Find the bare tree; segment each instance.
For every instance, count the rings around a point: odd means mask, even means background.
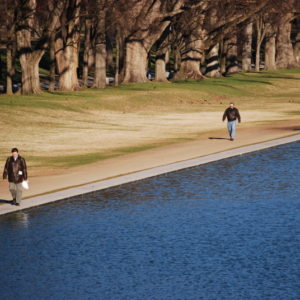
[[[58,30],[55,41],[55,53],[57,65],[59,76],[59,80],[58,84],[60,90],[75,90],[79,88],[78,75],[77,76],[79,46],[80,32],[80,22],[81,0],[65,0],[66,4],[57,26],[57,30]]]
[[[186,63],[181,63],[181,67],[179,71],[176,75],[177,78],[201,78],[203,77],[199,69],[199,65],[205,49],[211,49],[213,53],[209,52],[209,56],[216,54],[217,49],[215,48],[218,43],[223,54],[220,60],[220,67],[226,70],[227,73],[238,72],[240,69],[237,59],[237,28],[239,24],[243,22],[251,16],[264,8],[271,0],[260,1],[258,0],[246,0],[242,1],[228,0],[224,1],[220,0],[213,1],[203,0],[198,8],[198,13],[196,10],[186,11],[180,18],[181,25],[177,26],[179,34],[185,41],[182,52],[182,62],[186,61]],[[220,43],[224,39],[224,43]],[[208,58],[210,63],[210,58]]]
[[[172,16],[182,12],[182,10],[185,0],[137,0],[129,2],[125,0],[119,0],[115,7],[115,17],[117,21],[120,34],[125,43],[124,82],[144,82],[148,81],[146,75],[148,63],[148,54],[153,45],[160,37],[168,25],[170,24]]]
[[[88,83],[89,67],[90,67],[89,62],[89,57],[91,52],[92,44],[92,36],[91,38],[92,32],[92,28],[93,19],[92,17],[93,15],[90,10],[91,6],[90,1],[86,0],[84,0],[83,5],[83,16],[82,21],[84,24],[84,37],[83,44],[84,48],[83,53],[83,73],[82,75],[83,87],[88,87]]]
[[[169,53],[170,41],[171,31],[169,27],[168,26],[164,33],[161,37],[160,39],[157,43],[157,48],[155,60],[155,81],[162,82],[166,82],[168,81],[166,77],[166,64],[168,63],[169,57]]]
[[[300,17],[299,15],[296,21],[296,34],[294,48],[294,54],[297,64],[298,67],[300,67]]]
[[[181,61],[179,70],[175,73],[175,79],[203,79],[204,77],[200,70],[200,64],[204,57],[205,47],[205,43],[207,32],[204,27],[205,18],[207,17],[206,12],[207,6],[207,2],[203,2],[203,6],[201,6],[196,9],[191,8],[187,10],[179,17],[177,26],[175,28],[178,33],[178,39],[180,42],[181,47],[179,48],[180,52],[180,61]]]
[[[242,26],[242,70],[245,71],[250,71],[251,69],[252,50],[252,46],[253,26],[253,22],[251,18],[245,22]]]
[[[219,53],[220,45],[221,44],[217,43],[213,45],[212,46],[209,50],[206,59],[206,63],[207,63],[205,76],[208,77],[221,77],[222,75],[220,67],[219,57]]]
[[[43,15],[44,17],[43,23],[38,21],[38,15],[46,11],[41,2],[41,8],[37,7],[37,3],[36,0],[18,0],[16,25],[16,34],[17,48],[21,67],[22,77],[22,94],[33,94],[41,92],[39,74],[39,63],[45,52],[48,46],[50,37],[55,27],[59,17],[63,9],[63,0],[57,0],[53,6],[53,10]]]
[[[230,74],[239,72],[241,69],[241,68],[238,62],[238,56],[237,37],[237,33],[236,28],[233,28],[233,33],[231,34],[227,43],[226,62],[226,74]]]
[[[9,94],[13,94],[13,77],[15,73],[15,67],[14,63],[16,52],[15,28],[16,17],[15,14],[16,10],[16,6],[17,4],[15,0],[11,1],[6,0],[5,2],[6,22],[6,30],[7,34],[6,41],[6,66],[7,70],[6,75],[6,93]]]
[[[265,43],[265,54],[264,52],[265,60],[265,70],[275,70],[276,68],[276,34],[277,32],[276,27],[276,23],[278,19],[278,18],[277,14],[273,12],[273,13],[269,15],[269,25],[266,32]]]
[[[294,55],[294,51],[291,39],[291,21],[295,18],[294,9],[297,0],[286,0],[282,7],[282,11],[279,15],[277,23],[276,47],[276,65],[278,69],[292,68],[296,67],[297,63]]]
[[[37,4],[36,0],[19,0],[17,8],[16,35],[17,45],[22,75],[22,93],[24,94],[41,93],[39,75],[39,63],[48,45],[50,37],[56,25],[63,8],[63,1],[59,0],[55,1],[55,5],[53,5],[53,10],[46,14],[46,20],[39,24],[37,16],[42,10],[38,10]],[[33,44],[33,38],[35,38],[35,42]],[[36,28],[40,29],[38,32]]]
[[[49,82],[49,86],[48,90],[52,93],[55,89],[56,73],[55,54],[55,32],[53,32],[50,37],[49,48],[49,54],[50,62],[49,69],[50,67],[49,73],[49,77],[50,81]]]
[[[96,0],[97,18],[96,32],[95,43],[95,77],[93,87],[98,88],[104,88],[106,85],[106,61],[107,57],[106,44],[106,13],[108,8],[109,0]]]
[[[264,41],[268,28],[268,24],[264,15],[260,14],[255,17],[256,38],[256,50],[255,69],[256,71],[260,71],[260,54],[262,42]]]
[[[206,63],[207,63],[205,76],[210,77],[221,77],[222,75],[220,67],[219,55],[220,49],[220,44],[221,38],[220,36],[219,40],[212,40],[210,44],[206,58]],[[209,31],[213,30],[218,22],[219,17],[218,10],[216,6],[213,6],[209,14],[209,23],[207,31],[209,32]]]
[[[226,72],[226,61],[227,53],[228,43],[228,39],[224,37],[220,42],[220,51],[219,49],[220,57],[219,59],[220,63],[220,70],[221,74],[225,74]]]
[[[120,50],[122,43],[122,41],[120,37],[119,30],[118,31],[117,29],[115,38],[116,50],[115,67],[115,86],[118,86],[120,81],[119,75],[120,71],[120,54],[121,50]]]
[[[276,35],[273,31],[273,33],[268,34],[266,38],[265,51],[265,70],[275,70],[276,68]]]

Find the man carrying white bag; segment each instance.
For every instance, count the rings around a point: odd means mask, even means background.
[[[4,180],[8,178],[9,184],[9,189],[13,199],[12,201],[12,205],[20,206],[21,201],[23,188],[28,190],[28,179],[26,162],[24,158],[19,155],[17,147],[11,150],[12,155],[6,159],[6,163],[4,168],[3,177]]]

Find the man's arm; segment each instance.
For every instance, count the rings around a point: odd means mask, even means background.
[[[223,115],[222,121],[225,121],[227,114],[227,109],[226,109]]]
[[[26,162],[24,158],[22,158],[23,172],[23,179],[26,180],[28,179],[27,168]]]
[[[8,158],[5,164],[3,173],[3,177],[4,181],[6,178],[7,180],[8,172],[9,158]]]
[[[238,120],[239,123],[241,123],[241,118],[238,108],[236,112],[236,113]]]

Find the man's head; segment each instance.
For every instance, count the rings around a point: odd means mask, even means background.
[[[12,148],[11,152],[13,157],[16,158],[18,157],[18,149],[16,148]]]
[[[234,103],[230,103],[230,108],[233,108],[234,107]]]

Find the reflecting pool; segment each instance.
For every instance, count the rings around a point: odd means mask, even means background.
[[[0,217],[0,299],[129,299],[188,300],[201,299],[299,299],[300,291],[300,142],[298,142],[167,174],[89,194],[83,195],[47,205]]]

